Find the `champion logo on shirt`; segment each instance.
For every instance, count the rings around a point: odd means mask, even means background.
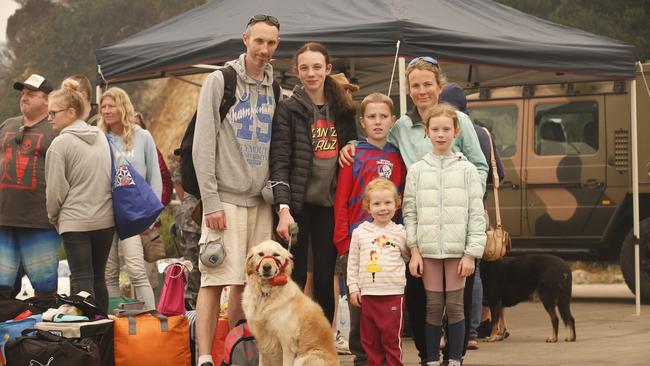
[[[254,107],[251,102],[251,95],[245,92],[229,112],[228,117],[230,123],[235,129],[239,145],[240,152],[248,165],[253,166],[260,166],[264,164],[268,161],[269,147],[271,136],[272,120],[274,103],[272,97],[262,94],[258,95],[256,104]],[[253,112],[257,118],[257,122],[254,117]]]

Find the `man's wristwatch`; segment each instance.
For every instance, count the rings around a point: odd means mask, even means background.
[[[285,209],[289,210],[290,208],[291,207],[287,204],[279,204],[279,208],[277,213],[280,214],[283,209]]]

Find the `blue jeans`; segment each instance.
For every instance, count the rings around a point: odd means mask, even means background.
[[[477,260],[474,279],[472,297],[471,321],[470,322],[470,339],[474,339],[478,336],[477,329],[480,324],[481,319],[482,311],[483,289],[482,282],[480,275],[480,260]]]
[[[58,233],[53,229],[38,229],[15,227],[0,226],[0,287],[6,286],[13,287],[21,264],[35,291],[40,293],[53,292],[57,291],[58,276],[57,272],[58,268],[59,250],[61,242]]]

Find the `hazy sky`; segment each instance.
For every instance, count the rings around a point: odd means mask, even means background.
[[[15,11],[19,6],[19,4],[12,0],[0,0],[0,43],[4,43],[6,40],[6,32],[7,20]]]

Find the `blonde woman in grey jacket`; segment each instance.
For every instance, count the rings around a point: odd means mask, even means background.
[[[443,312],[445,308],[449,321],[449,366],[461,365],[464,335],[463,292],[466,277],[474,272],[475,258],[481,258],[486,241],[484,212],[482,202],[483,190],[477,168],[460,153],[452,153],[453,140],[460,132],[456,110],[448,104],[438,104],[427,111],[424,117],[427,137],[432,141],[433,151],[411,166],[407,174],[403,208],[403,218],[407,233],[407,244],[411,251],[409,270],[414,277],[422,277],[426,293],[427,309],[425,329],[426,337],[427,365],[439,365],[439,349]]]
[[[102,309],[106,312],[108,304],[108,296],[104,273],[114,233],[114,222],[111,195],[110,157],[108,143],[103,133],[96,127],[88,125],[83,119],[84,106],[77,81],[68,79],[63,82],[61,89],[50,94],[48,120],[52,127],[61,132],[52,142],[47,152],[45,165],[46,183],[46,205],[49,219],[61,236],[71,271],[71,293],[86,291],[93,295]]]
[[[116,164],[123,159],[129,163],[146,181],[158,198],[161,197],[162,183],[155,143],[152,134],[133,123],[135,113],[133,105],[128,95],[122,88],[112,87],[103,93],[100,102],[101,116],[97,125],[99,129],[105,132],[110,142]],[[120,270],[120,259],[123,258],[128,275],[137,298],[145,303],[145,309],[150,310],[156,307],[154,292],[148,278],[145,266],[143,247],[140,235],[136,235],[121,240],[116,236],[108,257],[105,274],[109,296],[114,297],[120,296],[119,280]]]

